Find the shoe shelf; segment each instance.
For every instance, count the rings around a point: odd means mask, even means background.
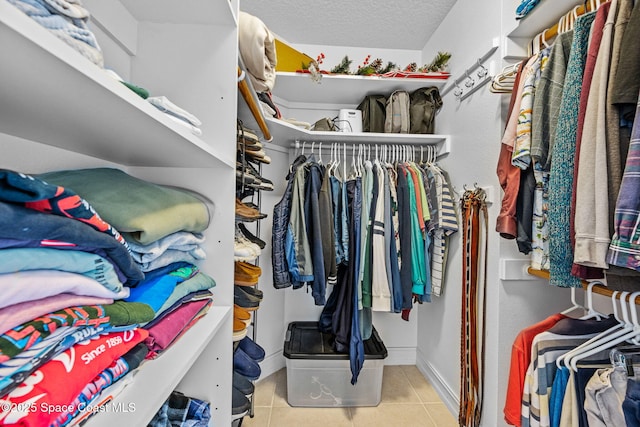
[[[112,409],[101,411],[87,421],[86,427],[141,426],[147,425],[172,391],[176,389],[192,395],[198,395],[207,387],[221,387],[220,379],[215,372],[229,368],[225,366],[215,366],[221,363],[221,356],[212,353],[220,352],[223,345],[231,340],[230,334],[231,306],[220,307],[213,305],[204,317],[197,322],[172,346],[161,354],[158,358],[144,363],[134,374],[134,379],[106,408]],[[189,378],[188,372],[195,364],[208,364],[209,370],[198,370],[197,378]],[[217,411],[216,402],[212,402],[211,410],[212,415]]]
[[[64,43],[23,13],[7,2],[0,2],[0,56],[6,60],[0,61],[0,73],[7,84],[0,85],[0,128],[4,133],[54,146],[128,166],[214,167],[225,165],[233,167],[235,163],[217,144],[207,142],[169,119],[161,112]],[[165,7],[157,7],[155,2],[146,10],[157,14],[168,13]],[[25,95],[25,86],[29,86],[29,93],[37,94],[36,109],[32,97]],[[181,10],[186,8],[172,7],[171,10]],[[217,3],[202,0],[198,3]]]

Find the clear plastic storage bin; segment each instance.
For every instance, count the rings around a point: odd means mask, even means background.
[[[332,343],[333,336],[318,331],[318,322],[291,322],[288,328],[283,353],[286,358],[287,380],[287,399],[290,406],[311,407],[343,407],[376,406],[380,403],[381,395],[384,360],[387,356],[387,350],[374,327],[371,339],[365,341],[365,361],[355,386],[350,383],[351,373],[348,354],[335,353]]]

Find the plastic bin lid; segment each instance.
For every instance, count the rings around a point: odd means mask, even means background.
[[[345,353],[337,353],[333,347],[334,338],[333,334],[321,332],[318,328],[318,322],[293,322],[289,324],[285,340],[283,353],[286,358],[291,359],[311,359],[334,360],[349,360],[349,355]],[[387,357],[387,350],[374,327],[371,338],[364,341],[365,359],[383,359]]]

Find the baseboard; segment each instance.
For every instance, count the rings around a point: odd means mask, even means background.
[[[424,355],[419,351],[417,351],[417,358],[416,365],[419,370],[432,385],[442,400],[449,410],[456,418],[459,410],[459,398],[457,393],[447,384],[439,373],[426,359]]]
[[[384,364],[387,365],[416,365],[416,347],[409,348],[401,347],[395,348],[391,347],[386,349],[388,354]]]
[[[387,357],[385,360],[385,365],[416,365],[416,348],[406,348],[400,347],[398,348],[387,348]],[[282,350],[267,356],[265,358],[260,364],[260,365],[262,371],[260,379],[265,378],[283,368],[286,366],[286,360],[282,354]]]
[[[261,373],[260,380],[265,378],[278,371],[286,366],[286,361],[283,355],[281,350],[277,352],[267,356],[265,358],[261,363],[260,361]]]

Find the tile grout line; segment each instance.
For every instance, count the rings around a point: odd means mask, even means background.
[[[420,396],[415,388],[411,382],[408,376],[403,368],[401,368],[401,371],[406,378],[410,386],[418,398],[418,401],[419,399],[421,405],[427,414],[428,418],[433,422],[434,427],[437,427],[437,423],[428,409],[426,405],[426,402],[424,402],[421,396]]]
[[[408,375],[406,374],[405,370],[401,367],[400,366],[400,370],[406,379],[409,384],[409,385],[418,399],[419,402],[424,405],[424,403],[421,397],[411,382]]]

